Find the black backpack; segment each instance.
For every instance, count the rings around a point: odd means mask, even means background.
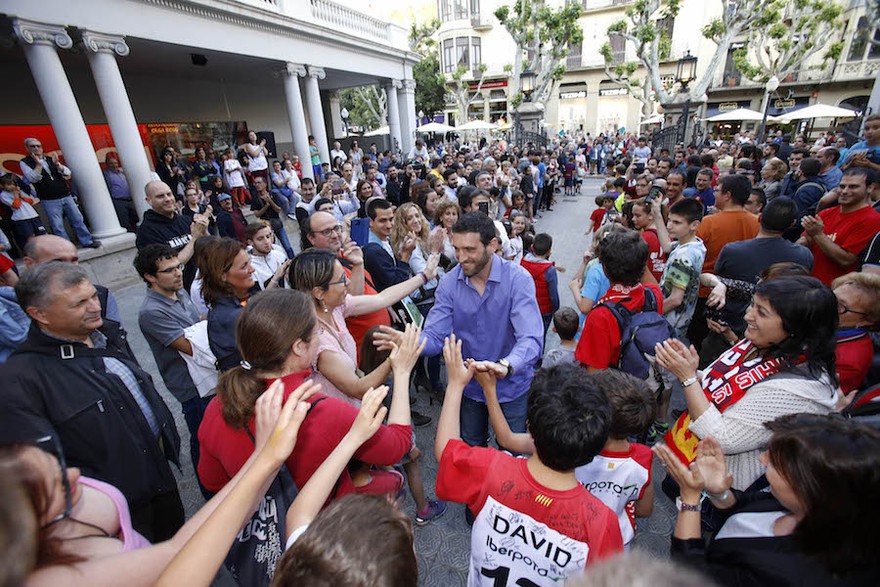
[[[633,312],[618,302],[603,302],[599,305],[605,306],[615,318],[621,332],[619,369],[640,379],[647,380],[651,365],[648,356],[653,358],[655,345],[675,336],[672,327],[664,317],[657,312],[658,304],[653,291],[645,287],[645,302],[641,311]]]

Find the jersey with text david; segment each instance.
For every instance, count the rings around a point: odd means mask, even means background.
[[[580,572],[589,564],[620,551],[622,547],[619,526],[613,513],[580,485],[565,491],[553,491],[539,484],[529,472],[527,459],[519,459],[497,450],[479,447],[470,447],[460,441],[451,441],[444,452],[437,478],[437,494],[439,498],[466,504],[476,516],[471,538],[471,558],[468,585],[472,587],[522,587],[562,585],[566,577]]]
[[[617,515],[624,544],[628,544],[633,539],[635,531],[635,502],[643,497],[645,489],[651,482],[651,467],[653,454],[648,446],[632,443],[629,451],[622,452],[602,451],[589,463],[576,469],[576,477],[592,495],[599,499]]]

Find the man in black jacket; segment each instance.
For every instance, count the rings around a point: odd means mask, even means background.
[[[0,405],[0,444],[30,442],[49,435],[59,440],[68,464],[82,469],[84,473],[116,486],[128,500],[133,527],[152,542],[169,539],[184,523],[184,511],[169,461],[178,464],[180,441],[171,412],[157,392],[150,377],[127,351],[124,335],[114,323],[103,321],[97,292],[84,269],[74,264],[53,261],[35,266],[26,272],[16,288],[17,300],[33,322],[27,339],[0,369]]]
[[[163,181],[153,180],[145,186],[146,199],[152,209],[145,211],[141,224],[137,227],[136,246],[138,251],[150,244],[165,244],[174,249],[180,262],[185,264],[184,277],[184,288],[189,290],[196,273],[195,265],[192,261],[194,241],[198,238],[207,234],[208,218],[201,214],[196,214],[191,217],[180,214],[177,210],[177,201],[170,188]]]

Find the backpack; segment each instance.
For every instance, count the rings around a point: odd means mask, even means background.
[[[646,381],[652,366],[655,345],[675,336],[672,327],[666,319],[657,312],[658,304],[653,291],[645,287],[645,302],[641,311],[633,312],[618,302],[602,302],[599,306],[605,306],[616,319],[621,335],[618,369]]]

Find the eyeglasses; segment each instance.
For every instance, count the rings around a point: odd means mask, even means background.
[[[35,446],[55,456],[59,464],[62,484],[65,496],[65,509],[63,513],[51,520],[40,528],[45,529],[69,517],[72,509],[72,499],[70,483],[68,478],[66,461],[59,441],[56,436],[49,435],[35,440]]]
[[[347,285],[348,281],[348,280],[347,276],[343,273],[342,277],[338,280],[333,282],[328,282],[327,287],[340,284],[345,285]]]
[[[177,271],[183,272],[185,265],[180,263],[179,265],[160,270],[157,271],[157,273],[166,274],[171,274]]]
[[[850,313],[866,317],[869,315],[867,312],[862,312],[853,310],[848,307],[842,302],[838,301],[838,306],[839,314],[842,315]]]
[[[337,234],[342,234],[343,230],[343,226],[339,224],[338,225],[319,231],[313,231],[313,234],[319,234],[324,237],[328,238],[332,237],[334,233]]]
[[[30,149],[38,148],[42,148],[42,145],[40,144],[31,144],[27,147]]]

